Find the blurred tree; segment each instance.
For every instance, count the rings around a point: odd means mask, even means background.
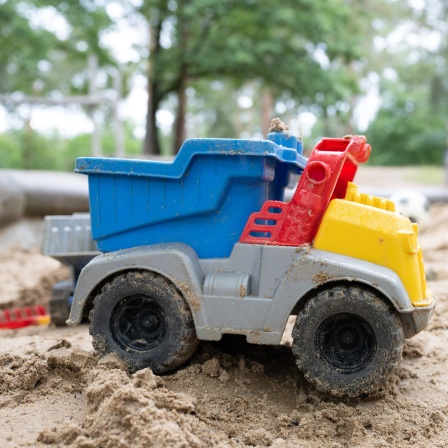
[[[428,93],[425,88],[419,88],[410,92],[407,85],[395,83],[393,86],[389,86],[383,93],[384,97],[383,104],[367,131],[367,136],[369,141],[375,149],[372,153],[371,163],[382,165],[412,165],[427,164],[442,165],[446,140],[445,121],[442,115],[434,112],[428,103]]]
[[[100,43],[100,33],[109,27],[112,23],[103,6],[92,0],[85,0],[81,2],[69,2],[62,0],[6,0],[1,3],[0,14],[0,83],[0,92],[17,93],[34,96],[67,95],[74,92],[81,93],[87,92],[89,83],[86,67],[88,54],[95,54],[102,65],[115,63],[111,56]],[[26,118],[24,117],[26,133],[22,141],[22,146],[25,153],[24,168],[33,166],[37,141],[31,126],[32,107],[30,104]],[[5,106],[11,114],[19,110],[13,102],[6,102]]]
[[[89,144],[91,136],[87,134],[80,134],[71,138],[62,137],[58,132],[48,135],[43,135],[33,130],[29,131],[24,128],[20,130],[11,130],[0,135],[0,168],[22,169],[27,168],[32,169],[73,171],[76,157],[89,156]],[[133,126],[128,122],[125,129],[126,135],[126,154],[131,157],[141,154],[141,141],[133,135]],[[115,152],[115,134],[110,130],[106,130],[101,137],[105,156],[113,156]],[[28,155],[24,143],[25,139],[30,139],[34,150]]]
[[[385,37],[381,54],[383,63],[380,80],[381,107],[366,133],[375,150],[372,154],[371,162],[386,165],[443,164],[444,153],[448,146],[448,79],[446,75],[448,64],[448,3],[444,0],[428,0],[418,9],[410,8],[402,11],[402,27],[395,30],[395,38],[399,42],[389,49]]]
[[[0,91],[7,92],[12,92],[16,90],[24,90],[29,92],[33,92],[33,83],[41,76],[42,68],[38,68],[38,62],[46,60],[48,53],[54,46],[57,41],[56,35],[44,29],[31,27],[27,18],[17,12],[18,1],[8,0],[1,5],[0,12],[0,58],[2,62],[0,65]]]
[[[260,80],[262,87],[271,92],[274,97],[288,91],[305,104],[316,104],[315,94],[319,92],[319,102],[323,108],[340,100],[356,89],[355,77],[347,68],[350,62],[359,56],[358,49],[362,31],[362,2],[348,2],[341,0],[285,0],[281,2],[274,0],[255,1],[251,0],[145,0],[139,10],[147,19],[151,38],[148,77],[148,108],[145,153],[160,153],[156,122],[156,112],[168,94],[175,92],[178,100],[176,123],[175,150],[179,149],[185,133],[186,88],[198,80],[229,80],[237,87],[250,80]]]
[[[87,55],[92,52],[98,56],[102,65],[115,63],[112,57],[100,43],[100,34],[112,23],[104,8],[99,6],[94,0],[87,0],[80,2],[69,2],[62,0],[4,0],[0,9],[0,72],[0,91],[5,92],[19,91],[25,94],[44,94],[55,90],[67,94],[73,91],[87,90],[88,81],[82,73],[86,67]],[[81,78],[84,82],[80,83]]]

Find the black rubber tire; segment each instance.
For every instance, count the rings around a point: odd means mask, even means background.
[[[94,300],[94,305],[90,313],[90,333],[93,338],[93,347],[102,354],[115,352],[134,370],[150,367],[157,374],[165,373],[178,367],[184,363],[192,356],[198,344],[193,318],[188,305],[175,286],[163,276],[147,271],[134,271],[118,275],[110,282],[104,285],[101,291]]]
[[[52,291],[52,297],[48,305],[49,312],[51,321],[55,326],[59,327],[66,326],[66,321],[68,320],[70,311],[69,299],[73,294],[73,282],[67,279],[59,282],[54,285]]]
[[[51,323],[58,327],[62,327],[66,326],[66,322],[69,318],[70,308],[68,298],[59,298],[57,299],[50,299],[48,306],[48,310],[50,315]]]
[[[292,334],[293,339],[292,350],[296,358],[297,365],[303,372],[307,380],[316,385],[321,391],[328,392],[335,396],[355,397],[373,392],[386,382],[401,360],[404,336],[400,320],[392,306],[368,290],[361,287],[335,287],[320,292],[308,301],[304,308],[298,315]]]

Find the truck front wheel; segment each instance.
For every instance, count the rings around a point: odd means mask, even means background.
[[[161,275],[146,271],[134,271],[118,275],[110,282],[104,285],[101,291],[95,299],[93,308],[90,313],[90,333],[93,338],[93,345],[96,350],[104,354],[115,352],[134,370],[151,367],[155,373],[160,374],[177,368],[189,359],[196,349],[198,342],[191,312],[185,300],[174,285]]]
[[[394,309],[373,293],[361,287],[335,287],[322,291],[308,301],[303,310],[299,313],[292,333],[293,339],[292,349],[298,366],[304,373],[305,377],[323,391],[329,392],[333,395],[354,397],[377,390],[389,377],[397,367],[401,359],[404,338],[401,323]]]

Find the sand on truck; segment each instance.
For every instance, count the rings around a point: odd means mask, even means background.
[[[336,399],[315,390],[297,369],[289,346],[267,347],[250,345],[238,337],[225,337],[218,343],[201,343],[192,360],[173,374],[158,378],[148,368],[131,375],[114,355],[99,358],[92,348],[87,325],[72,328],[30,327],[17,331],[6,330],[0,331],[0,415],[2,448],[27,446],[110,447],[349,447],[448,447],[448,229],[448,205],[434,204],[431,211],[431,224],[420,237],[431,287],[438,301],[435,314],[427,330],[406,342],[401,366],[383,389],[371,396],[348,400]],[[0,264],[0,308],[47,303],[53,283],[67,275],[65,268],[55,261],[40,255],[38,251],[11,247],[2,249]]]

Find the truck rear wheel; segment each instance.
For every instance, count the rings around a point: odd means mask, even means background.
[[[146,271],[134,271],[116,276],[112,281],[104,285],[100,293],[94,300],[94,306],[90,313],[90,333],[93,337],[93,345],[96,350],[104,354],[115,352],[134,370],[151,367],[155,373],[160,374],[177,368],[189,359],[196,349],[198,342],[191,312],[185,300],[174,285],[161,275]]]
[[[377,390],[389,377],[397,367],[401,359],[404,338],[401,323],[394,309],[373,293],[361,287],[335,287],[320,292],[308,301],[303,310],[299,313],[292,333],[293,339],[292,349],[298,366],[304,373],[305,377],[323,391],[329,392],[333,395],[354,397]]]

